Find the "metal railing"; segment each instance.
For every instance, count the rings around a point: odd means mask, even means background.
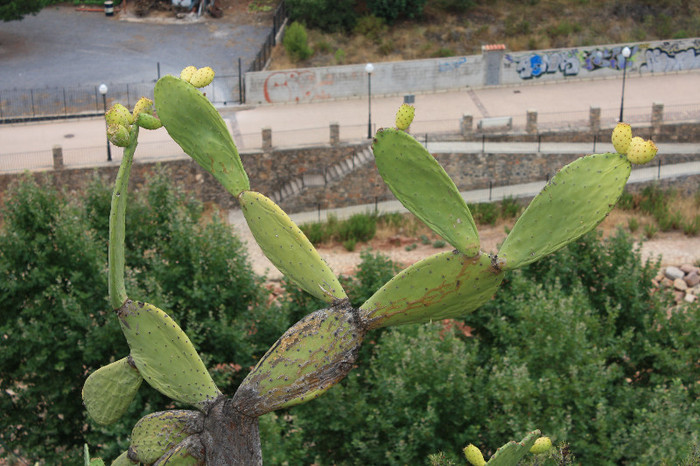
[[[276,44],[276,37],[286,21],[287,13],[284,1],[281,1],[274,13],[273,18],[273,26],[261,48],[253,61],[247,71],[251,72],[260,71],[264,69],[272,53],[272,49]]]

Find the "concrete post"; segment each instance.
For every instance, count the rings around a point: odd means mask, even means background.
[[[270,127],[266,127],[262,129],[262,149],[266,151],[271,149],[272,147],[272,131]]]
[[[473,137],[473,116],[465,114],[461,117],[460,127],[462,136],[466,139],[469,139]]]
[[[589,121],[590,131],[596,135],[600,130],[601,115],[601,111],[600,107],[596,107],[590,106]]]
[[[63,159],[62,146],[58,145],[54,145],[52,150],[53,154],[53,166],[54,170],[60,170],[64,168]]]
[[[339,123],[335,122],[331,122],[330,125],[330,144],[334,146],[339,144],[340,142],[339,131]]]
[[[526,132],[529,134],[537,134],[538,128],[537,122],[538,112],[535,110],[528,110],[526,120]]]
[[[501,80],[501,70],[506,47],[505,44],[493,44],[482,46],[483,67],[483,85],[499,85]]]
[[[653,103],[652,108],[651,120],[652,132],[652,137],[655,139],[659,137],[663,123],[664,103]]]

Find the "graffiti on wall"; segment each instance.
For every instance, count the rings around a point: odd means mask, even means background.
[[[700,39],[696,39],[691,45],[686,42],[668,42],[659,46],[633,45],[629,46],[631,53],[627,60],[622,54],[625,45],[580,50],[574,49],[515,56],[505,55],[505,67],[515,66],[518,76],[522,79],[538,78],[550,74],[560,73],[564,76],[576,76],[583,70],[591,72],[598,70],[608,69],[612,70],[637,69],[641,72],[664,72],[700,69]]]
[[[328,86],[332,86],[334,81],[333,76],[329,74],[318,80],[315,72],[311,71],[281,71],[270,74],[265,81],[263,90],[265,99],[267,103],[292,102],[307,102],[317,100],[326,100],[333,97],[324,90]]]
[[[466,57],[461,57],[461,58],[454,60],[443,62],[438,64],[438,72],[442,73],[443,72],[451,71],[456,70],[468,62]]]
[[[696,40],[694,46],[681,49],[678,43],[666,43],[659,47],[647,48],[642,55],[642,63],[640,63],[640,71],[645,72],[659,72],[682,71],[700,68],[700,40]]]
[[[589,71],[594,71],[600,69],[606,69],[623,70],[625,67],[629,70],[635,60],[635,56],[639,51],[639,45],[630,46],[630,57],[626,60],[622,53],[625,46],[622,45],[611,48],[599,48],[584,51],[581,56],[583,67]]]
[[[526,79],[537,78],[544,75],[561,72],[565,77],[579,74],[579,60],[577,50],[568,50],[540,54],[534,53],[530,55],[521,57],[513,57],[510,55],[505,55],[506,65],[513,64],[516,66],[516,71],[521,79]]]

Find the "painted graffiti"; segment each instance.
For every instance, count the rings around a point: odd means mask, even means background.
[[[270,74],[265,81],[263,90],[265,99],[267,103],[286,102],[307,102],[315,100],[325,100],[331,98],[331,95],[325,92],[324,88],[333,84],[333,79],[332,75],[326,75],[323,79],[318,80],[315,72],[311,71],[282,71]]]
[[[468,62],[466,57],[461,57],[459,59],[441,63],[438,64],[438,72],[444,72],[456,70]]]
[[[700,68],[700,47],[692,47],[681,50],[674,50],[673,48],[661,47],[647,48],[643,54],[643,58],[644,62],[640,64],[640,71],[653,72],[664,72],[690,70]]]
[[[611,48],[594,49],[585,51],[582,54],[583,67],[590,71],[607,68],[610,69],[621,70],[625,67],[629,69],[633,65],[634,57],[639,52],[639,45],[630,46],[630,57],[626,60],[622,53],[624,45]]]
[[[507,63],[515,64],[518,75],[523,79],[537,78],[546,74],[550,74],[560,72],[565,76],[571,76],[579,74],[579,59],[577,54],[577,50],[568,50],[539,54],[535,53],[528,56],[517,58],[507,55],[505,57]]]

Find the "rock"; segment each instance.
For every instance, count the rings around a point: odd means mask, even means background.
[[[666,267],[666,268],[664,273],[667,278],[671,280],[682,279],[685,275],[685,274],[682,270],[677,267],[671,266]]]
[[[679,291],[685,291],[688,289],[688,285],[686,283],[682,278],[678,278],[674,280],[673,285],[674,289],[675,289]]]
[[[685,281],[687,285],[691,288],[696,286],[696,285],[700,284],[700,275],[697,271],[693,270],[693,271],[687,274],[684,278]]]
[[[673,286],[673,281],[667,278],[663,278],[661,282],[661,285],[664,287],[669,287]]]
[[[685,302],[692,303],[696,301],[697,300],[697,296],[689,293],[686,293],[684,299]]]
[[[687,263],[682,265],[678,268],[686,274],[689,274],[693,272],[693,271],[697,271],[697,268],[691,264],[689,264]]]

